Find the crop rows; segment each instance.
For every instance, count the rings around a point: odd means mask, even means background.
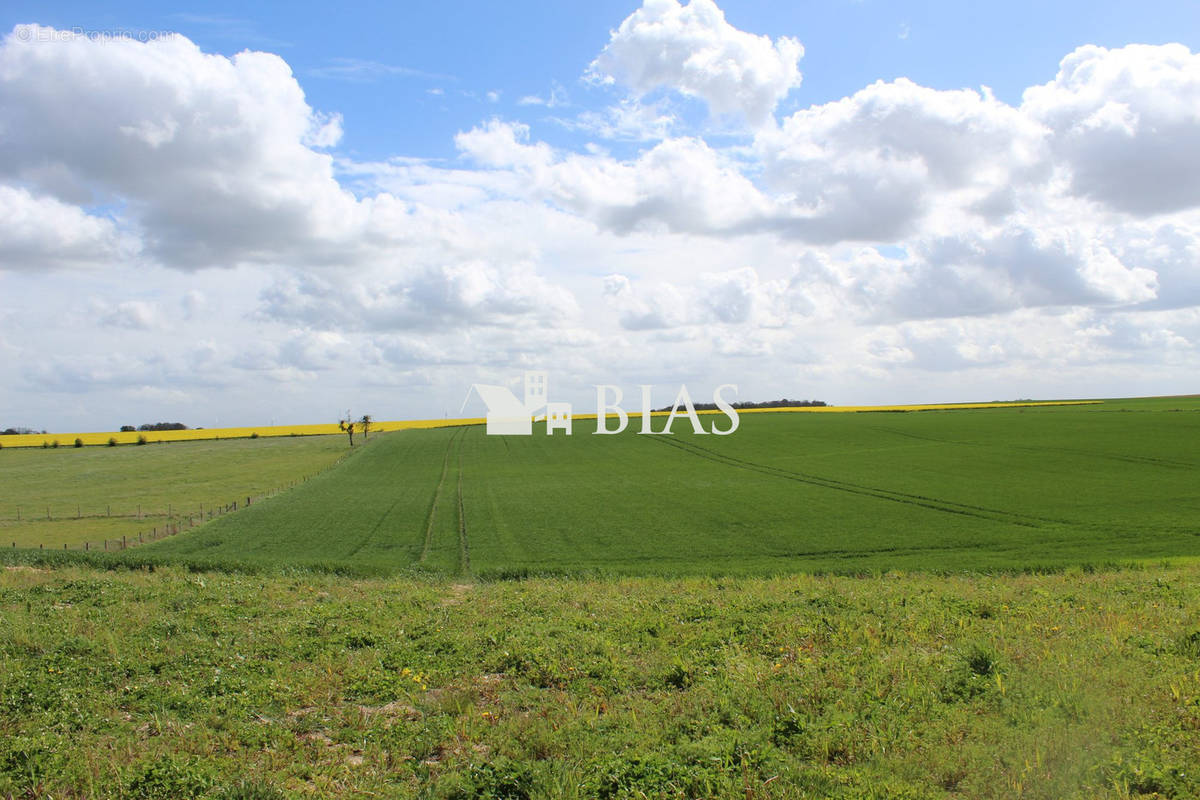
[[[415,570],[458,575],[603,572],[690,574],[776,573],[796,570],[1015,569],[1199,555],[1200,469],[1192,447],[1200,433],[1200,415],[1194,400],[1189,407],[1133,406],[1120,414],[1101,406],[853,415],[748,414],[734,437],[694,436],[681,420],[674,436],[591,436],[588,422],[577,422],[575,436],[489,437],[481,425],[378,436],[346,463],[298,488],[197,531],[145,549],[164,558],[198,559],[205,564],[304,564],[376,572]]]

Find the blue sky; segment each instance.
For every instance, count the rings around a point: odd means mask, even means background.
[[[540,138],[566,144],[579,137],[552,121],[562,109],[536,114],[518,105],[521,96],[548,96],[558,87],[574,109],[602,107],[611,93],[581,83],[581,76],[616,26],[639,6],[637,2],[520,2],[413,3],[374,2],[334,8],[327,3],[207,3],[197,8],[171,8],[164,3],[10,2],[0,14],[0,29],[29,21],[66,29],[180,31],[207,51],[231,55],[247,48],[278,53],[292,66],[312,107],[344,114],[343,150],[365,160],[393,157],[455,158],[453,136],[487,116],[518,117],[532,125]],[[861,1],[783,2],[734,0],[721,5],[731,25],[751,32],[798,37],[805,46],[802,83],[780,108],[785,111],[842,98],[875,81],[907,77],[922,85],[942,89],[991,87],[1000,99],[1017,104],[1025,87],[1050,79],[1061,57],[1083,43],[1118,46],[1128,43],[1200,42],[1200,12],[1189,2],[1014,2],[1010,3]],[[498,102],[489,102],[487,92],[499,92]]]
[[[811,397],[842,404],[1187,392],[1200,364],[1200,20],[1193,3],[766,2],[648,0],[583,3],[360,4],[349,10],[320,4],[5,3],[0,21],[0,357],[18,366],[0,391],[0,426],[99,429],[170,418],[201,425],[325,420],[353,405],[382,418],[437,416],[457,409],[470,383],[515,380],[524,368],[549,368],[560,396],[586,407],[594,383],[688,383],[701,396],[720,383],[738,383],[740,399]],[[140,43],[139,32],[179,33]]]

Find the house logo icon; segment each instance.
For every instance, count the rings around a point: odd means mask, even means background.
[[[564,430],[568,436],[572,431],[572,404],[547,401],[548,380],[546,371],[525,371],[524,376],[524,400],[518,399],[508,387],[484,384],[473,384],[471,388],[483,401],[488,410],[486,417],[486,435],[532,435],[532,422],[546,421],[546,433],[552,435],[555,430]]]

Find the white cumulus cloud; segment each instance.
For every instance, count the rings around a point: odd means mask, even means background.
[[[1070,171],[1073,191],[1137,216],[1200,207],[1200,56],[1179,43],[1157,46],[1136,44],[1112,50],[1092,45],[1081,47],[1063,59],[1053,81],[1026,90],[1020,110],[1054,130],[1054,153]]]
[[[0,184],[0,270],[33,270],[63,268],[101,268],[111,263],[136,256],[138,244],[132,237],[121,232],[111,219],[88,214],[78,207],[46,195],[35,195],[23,188]]]
[[[711,0],[692,0],[685,6],[674,0],[646,0],[641,7],[624,20],[590,68],[590,75],[598,81],[620,83],[640,95],[665,87],[703,100],[714,114],[740,114],[753,126],[766,124],[778,103],[802,81],[798,65],[805,48],[792,37],[781,37],[773,42],[768,36],[750,34],[729,24],[720,8]]]

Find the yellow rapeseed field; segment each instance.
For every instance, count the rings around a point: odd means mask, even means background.
[[[147,443],[238,438],[248,438],[256,434],[261,437],[325,435],[335,434],[344,435],[336,423],[324,424],[261,426],[156,431],[25,434],[0,437],[0,445],[7,447],[41,447],[45,444],[51,446],[56,442],[61,447],[72,447],[77,437],[85,445],[106,445],[114,438],[117,444],[134,444],[143,436]],[[371,421],[370,432],[376,432],[481,424],[486,421],[482,418],[400,421]],[[356,435],[362,430],[356,423]]]

